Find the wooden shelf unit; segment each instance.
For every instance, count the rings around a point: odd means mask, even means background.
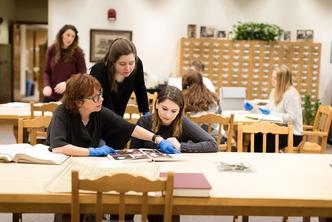
[[[276,42],[254,41],[240,41],[200,38],[182,38],[180,42],[180,53],[178,71],[181,76],[189,66],[193,59],[200,59],[206,66],[206,76],[211,79],[217,88],[230,86],[235,87],[247,87],[247,98],[252,99],[256,98],[267,99],[271,90],[271,77],[273,69],[280,64],[284,64],[288,65],[294,74],[293,79],[294,86],[297,88],[302,97],[303,102],[305,94],[311,94],[313,100],[318,99],[319,87],[321,49],[321,43],[305,42],[290,42],[284,41]]]

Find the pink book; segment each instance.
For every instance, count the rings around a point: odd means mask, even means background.
[[[212,188],[210,184],[203,173],[174,173],[174,188],[173,195],[176,196],[184,196],[205,197],[209,197],[210,195],[210,191]],[[164,177],[166,173],[160,173],[160,177]]]

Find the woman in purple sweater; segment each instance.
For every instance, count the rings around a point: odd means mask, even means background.
[[[71,75],[81,73],[86,73],[86,66],[82,49],[78,45],[79,38],[77,34],[79,34],[75,26],[66,24],[62,27],[57,34],[55,43],[48,48],[46,55],[44,73],[43,77],[44,81],[44,87],[43,92],[44,98],[44,102],[57,101],[61,99],[64,92],[66,88],[66,80],[70,78]]]

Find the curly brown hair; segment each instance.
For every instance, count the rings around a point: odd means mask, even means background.
[[[135,69],[132,71],[134,72],[137,66],[137,53],[135,45],[129,40],[122,38],[116,38],[118,39],[114,39],[109,47],[108,51],[105,56],[103,60],[107,68],[107,73],[110,85],[110,88],[111,92],[117,92],[118,86],[118,85],[115,80],[115,73],[116,75],[115,67],[115,63],[121,56],[125,55],[134,54],[135,58]]]
[[[203,78],[201,74],[197,71],[192,69],[188,69],[182,78],[182,86],[185,104],[186,104],[186,112],[193,112],[208,111],[210,107],[211,104],[217,104],[219,107],[219,100],[218,96],[214,93],[208,90],[206,86],[203,83]]]
[[[185,106],[182,91],[176,87],[172,86],[167,86],[164,88],[159,92],[155,106],[156,106],[157,103],[160,103],[166,100],[170,100],[179,106],[180,110],[177,116],[174,120],[171,125],[172,127],[172,136],[178,138],[181,136],[182,132],[182,125],[184,113]],[[158,111],[156,108],[152,116],[152,130],[155,134],[156,133],[158,132],[161,126],[161,121],[159,117]]]
[[[55,55],[56,62],[62,61],[67,62],[71,61],[75,52],[75,50],[79,50],[82,51],[82,50],[78,45],[79,40],[78,33],[78,32],[75,26],[74,25],[66,24],[59,30],[56,36],[56,40],[55,44],[56,48],[56,57]],[[75,34],[75,38],[73,42],[68,48],[64,49],[63,46],[63,39],[62,41],[63,35],[67,30],[72,30]]]
[[[91,75],[87,74],[77,74],[73,75],[67,80],[66,85],[66,89],[63,96],[62,101],[66,109],[73,113],[78,113],[78,102],[82,101],[86,98],[93,95],[94,94],[94,90],[100,90],[101,86],[99,82],[96,78]]]

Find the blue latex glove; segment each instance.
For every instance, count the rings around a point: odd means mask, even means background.
[[[262,113],[263,114],[267,115],[270,114],[271,111],[269,109],[265,108],[259,108],[259,109]]]
[[[151,115],[151,112],[149,111],[144,113],[143,112],[143,116],[147,116]]]
[[[251,111],[253,109],[253,105],[251,103],[247,102],[245,102],[244,105],[244,109],[247,111]]]
[[[103,146],[96,148],[90,147],[89,150],[89,156],[94,157],[105,156],[109,154],[109,153],[113,153],[116,151],[112,148],[107,146],[108,145],[103,145]]]
[[[158,145],[161,152],[168,154],[173,154],[180,153],[180,151],[179,151],[175,148],[174,147],[170,142],[166,140],[162,140],[159,144],[160,145]]]

